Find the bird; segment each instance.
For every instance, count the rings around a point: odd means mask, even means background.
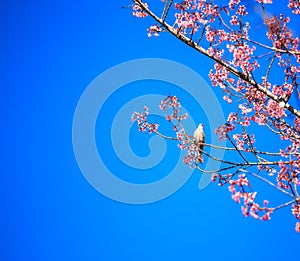
[[[202,155],[204,147],[205,138],[205,134],[203,128],[204,124],[200,123],[202,124],[199,124],[197,129],[194,132],[194,136],[193,134],[195,144],[198,148],[199,149],[198,154],[198,161],[201,163],[203,163],[203,155]]]

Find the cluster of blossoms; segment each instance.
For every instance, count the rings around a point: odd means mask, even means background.
[[[186,119],[188,115],[186,114],[188,113],[180,114],[179,113],[179,109],[181,106],[179,101],[177,97],[175,96],[168,96],[160,103],[159,107],[161,110],[166,112],[169,108],[171,112],[171,113],[165,115],[165,119],[169,122],[172,122],[174,131],[176,132],[179,137],[182,130],[178,130],[182,128],[181,121]],[[149,123],[147,117],[148,119],[149,114],[149,110],[145,105],[144,107],[144,111],[142,112],[134,112],[132,116],[132,121],[136,121],[138,125],[140,131],[150,133],[159,131],[158,130],[158,124]]]
[[[177,31],[185,35],[189,33],[193,34],[197,32],[199,28],[215,21],[215,20],[218,15],[218,6],[212,3],[209,3],[205,1],[184,1],[180,4],[176,3],[175,6],[175,10],[178,10],[179,12],[175,14],[175,27]],[[186,11],[190,9],[194,11],[190,13]]]
[[[162,30],[160,26],[158,25],[152,25],[148,30],[148,37],[150,37],[154,35],[155,36],[159,36],[159,32],[163,31]]]
[[[255,0],[259,3],[270,4],[272,4],[272,0]]]
[[[299,221],[300,219],[300,197],[297,203],[298,204],[293,204],[292,209],[292,213]],[[300,222],[297,222],[295,228],[296,231],[300,233]]]
[[[157,124],[149,123],[147,119],[147,118],[149,115],[149,110],[145,105],[144,107],[144,111],[142,112],[134,112],[132,116],[132,121],[137,121],[138,126],[140,131],[142,132],[146,132],[150,133],[157,132],[159,125]]]
[[[263,206],[260,206],[255,200],[257,192],[249,192],[250,184],[245,174],[239,174],[237,180],[233,178],[238,174],[226,174],[216,173],[211,176],[214,183],[217,179],[220,186],[227,184],[233,200],[242,205],[241,209],[244,216],[251,216],[257,219],[264,220],[269,220],[271,215],[275,208],[268,207],[268,200],[263,200]],[[187,150],[187,154],[183,161],[192,168],[196,168],[199,164],[198,157],[199,149],[195,144],[192,137],[186,133],[181,122],[187,118],[187,114],[180,114],[180,102],[176,96],[167,96],[160,104],[160,109],[166,112],[165,119],[172,124],[177,137],[170,139],[178,141],[178,147],[183,150]],[[262,165],[257,166],[260,170],[264,170],[272,176],[276,175],[278,187],[288,191],[291,183],[300,186],[299,176],[300,160],[290,162],[287,164],[281,161],[278,162],[278,169]],[[131,119],[137,122],[140,131],[150,133],[154,132],[166,138],[166,137],[158,132],[158,124],[149,123],[147,119],[149,112],[148,108],[144,106],[144,111],[140,113],[134,112]],[[244,132],[244,135],[234,134],[233,138],[237,143],[237,150],[245,152],[253,152],[254,137]],[[298,198],[292,208],[292,214],[298,219],[300,219],[300,199]],[[290,157],[296,150],[292,146],[288,146],[285,150],[281,150],[280,155],[285,158]],[[235,124],[225,126],[222,134],[222,127],[218,129],[220,135],[229,138],[228,129],[231,131],[235,128]],[[232,122],[237,122],[239,118],[238,113],[231,113],[228,120]],[[240,104],[241,114],[246,114],[253,111]],[[296,225],[296,231],[299,231],[299,221]],[[298,126],[299,129],[299,120],[298,122]],[[237,166],[240,167],[239,163]],[[255,153],[260,153],[256,151]]]
[[[249,134],[245,132],[241,134],[235,134],[233,135],[233,139],[236,141],[237,145],[237,149],[240,150],[247,152],[255,150],[254,146],[253,148],[253,142],[254,144],[255,140],[254,134],[249,135]]]
[[[188,136],[184,129],[182,125],[182,121],[188,117],[187,113],[180,114],[180,109],[181,105],[177,97],[168,95],[164,100],[162,100],[159,106],[161,110],[166,112],[165,119],[173,125],[173,129],[175,133],[176,137],[168,137],[158,132],[158,124],[151,123],[148,121],[149,111],[145,105],[143,112],[134,112],[132,116],[132,120],[137,122],[139,131],[149,133],[155,133],[165,138],[169,138],[173,140],[177,140],[178,146],[181,150],[187,150],[187,154],[184,158],[184,163],[188,165],[192,168],[196,167],[198,163],[199,149],[194,143],[192,136]]]
[[[293,35],[292,31],[288,28],[288,24],[290,21],[290,17],[286,17],[285,18],[283,14],[280,14],[279,19],[278,17],[274,15],[275,16],[265,18],[265,25],[268,27],[267,36],[272,42],[274,47],[279,50],[290,50],[291,52],[296,51],[297,51],[299,44],[299,40],[297,37],[293,37]],[[284,59],[282,62],[281,60],[281,65],[285,64]]]
[[[297,222],[295,228],[295,229],[299,234],[300,232],[300,222]]]
[[[298,0],[289,0],[289,2],[288,7],[293,10],[293,13],[296,14],[300,14],[300,1]]]
[[[132,14],[137,17],[140,18],[144,18],[148,16],[148,14],[138,5],[136,4],[132,6],[133,11]],[[144,3],[145,7],[148,7],[147,3]]]
[[[292,207],[292,214],[295,215],[296,218],[300,220],[300,205],[298,204],[294,204]]]
[[[227,139],[228,138],[228,134],[233,130],[235,129],[235,125],[233,124],[227,123],[223,125],[222,125],[215,130],[215,131],[219,138],[219,140]]]
[[[237,46],[233,44],[228,44],[227,47],[229,52],[232,53],[233,57],[232,61],[229,62],[236,68],[240,67],[241,68],[243,72],[252,72],[257,68],[259,67],[258,62],[255,60],[251,62],[250,61],[253,54],[253,51],[257,48],[253,47],[249,47],[246,43],[244,43]]]
[[[199,150],[198,146],[194,142],[194,138],[186,133],[181,123],[181,122],[187,118],[187,113],[182,114],[178,113],[181,106],[179,101],[176,96],[168,96],[160,103],[160,109],[164,111],[171,108],[171,114],[166,114],[166,120],[173,123],[173,127],[176,134],[176,139],[178,143],[178,147],[182,150],[187,150],[187,154],[184,158],[184,163],[190,166],[190,168],[194,168],[198,166],[199,162]]]
[[[292,207],[292,213],[299,220],[300,153],[300,112],[291,105],[291,96],[299,96],[300,59],[299,40],[288,27],[290,18],[282,14],[278,16],[268,14],[265,10],[267,4],[272,4],[273,0],[255,0],[260,4],[266,30],[266,36],[263,43],[252,39],[250,24],[247,22],[248,10],[239,0],[229,0],[227,5],[217,5],[217,1],[201,0],[186,0],[173,4],[175,13],[171,25],[166,22],[168,13],[170,1],[166,1],[164,10],[161,16],[148,12],[148,6],[139,0],[134,0],[134,15],[138,17],[144,17],[148,14],[155,18],[157,24],[152,26],[148,30],[148,36],[158,36],[161,31],[168,31],[193,48],[215,61],[214,67],[210,71],[208,75],[213,86],[219,86],[223,92],[223,99],[230,104],[239,104],[229,115],[226,122],[215,130],[220,139],[227,139],[233,146],[228,149],[239,154],[241,161],[231,162],[206,155],[227,165],[216,172],[213,176],[213,180],[219,179],[220,184],[228,184],[233,199],[237,202],[243,204],[242,211],[245,216],[250,216],[264,220],[270,219],[270,214],[278,208],[269,208],[267,200],[262,207],[254,202],[257,192],[249,192],[249,183],[244,173],[234,180],[240,169],[251,170],[263,179],[269,178],[268,184],[291,196],[295,203]],[[198,157],[199,149],[195,144],[192,137],[186,133],[180,122],[188,116],[179,114],[180,104],[176,96],[168,96],[161,104],[161,109],[165,111],[171,109],[172,112],[166,115],[166,120],[172,122],[179,147],[188,151],[184,162],[192,168],[198,167]],[[268,148],[262,151],[258,150],[254,134],[250,131],[253,126],[257,128],[264,127],[273,134],[277,135],[280,148],[275,152],[268,152]],[[156,125],[149,125],[146,111],[135,115],[140,131],[157,131]],[[288,6],[294,14],[300,14],[300,0],[288,0]],[[223,174],[228,169],[235,169],[234,174]],[[296,231],[300,232],[300,222],[296,222]],[[271,83],[275,80],[281,82]]]
[[[231,193],[233,200],[238,203],[243,203],[241,207],[243,215],[246,217],[251,216],[256,219],[258,218],[262,220],[269,220],[273,210],[272,208],[268,208],[267,205],[270,203],[266,200],[264,200],[263,203],[264,206],[262,207],[254,201],[258,192],[250,192],[246,190],[250,188],[250,184],[245,174],[239,174],[237,180],[233,179],[233,175],[227,174],[229,175],[224,176],[217,174],[212,175],[212,182],[214,182],[218,179],[219,180],[218,184],[221,186],[228,183],[229,185],[228,189]]]
[[[171,109],[172,114],[166,114],[166,116],[165,116],[167,121],[170,122],[173,120],[177,122],[174,126],[174,130],[176,131],[181,121],[186,119],[187,118],[187,114],[186,113],[181,115],[179,112],[181,106],[180,102],[176,96],[173,96],[169,95],[162,101],[159,107],[162,111],[167,111],[167,109]]]

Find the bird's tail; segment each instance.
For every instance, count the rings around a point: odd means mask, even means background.
[[[204,160],[203,159],[202,151],[199,151],[198,154],[198,161],[201,163],[203,163]]]

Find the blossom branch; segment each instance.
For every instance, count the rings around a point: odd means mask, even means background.
[[[187,151],[184,161],[187,165],[211,176],[213,182],[218,180],[220,186],[227,184],[232,197],[236,202],[242,204],[242,212],[246,217],[250,216],[263,220],[269,220],[271,213],[276,210],[291,205],[293,215],[300,220],[300,200],[298,191],[300,184],[300,111],[291,105],[290,96],[296,92],[299,97],[300,57],[300,52],[298,48],[300,41],[297,37],[293,37],[287,26],[290,18],[282,16],[268,16],[265,10],[265,4],[271,4],[272,0],[255,0],[261,5],[266,31],[267,40],[272,42],[272,46],[251,39],[248,33],[250,27],[246,20],[247,13],[246,8],[239,0],[228,0],[228,6],[217,6],[214,1],[196,0],[188,0],[174,4],[176,10],[175,15],[176,20],[172,26],[166,21],[174,2],[170,0],[165,0],[164,8],[160,17],[150,10],[147,4],[139,0],[133,0],[133,14],[138,17],[151,16],[157,23],[148,29],[148,36],[158,36],[160,32],[168,32],[186,44],[215,62],[214,67],[209,73],[209,77],[213,86],[219,86],[224,94],[223,99],[229,103],[235,103],[239,106],[236,111],[229,114],[225,123],[215,130],[220,139],[225,139],[230,142],[230,146],[218,146],[214,144],[205,143],[203,139],[192,136],[185,131],[183,122],[188,115],[179,113],[180,104],[178,98],[170,95],[161,102],[160,108],[164,111],[172,110],[166,116],[166,120],[172,124],[176,137],[167,136],[158,131],[158,124],[148,122],[148,108],[144,107],[144,112],[133,114],[133,120],[137,121],[139,130],[148,133],[153,133],[165,139],[176,141],[180,149]],[[275,207],[269,207],[267,199],[263,201],[263,205],[259,205],[256,201],[257,192],[252,189],[246,175],[252,176],[293,199]],[[265,150],[258,149],[255,135],[250,131],[253,124],[258,128],[264,127],[279,138],[278,147],[278,152],[270,152],[267,144]],[[232,151],[239,155],[232,160],[214,155],[205,148],[213,148],[226,151],[228,157]],[[206,163],[203,158],[213,160],[221,163],[221,168],[213,170],[208,170],[201,165]],[[285,79],[282,84],[270,84],[276,74],[279,67]],[[294,14],[300,14],[300,6],[299,1],[289,0],[289,6]],[[260,66],[257,59],[266,58],[263,72],[256,73]],[[300,222],[297,221],[295,229],[300,233]],[[254,53],[257,47],[259,51],[268,52],[260,54]],[[262,76],[260,81],[256,80],[257,74]],[[225,12],[230,17],[222,16]],[[215,24],[220,20],[219,27]]]
[[[149,15],[170,33],[183,42],[197,51],[213,60],[219,64],[224,67],[231,73],[252,86],[256,89],[260,91],[279,104],[281,102],[279,98],[274,94],[270,91],[259,84],[255,81],[247,74],[241,72],[221,59],[210,53],[202,47],[198,45],[193,41],[187,37],[178,30],[171,26],[164,20],[163,20],[153,13],[148,7],[149,6],[145,4],[140,0],[131,0]],[[285,108],[296,116],[300,118],[300,112],[288,103],[284,103],[283,106]]]

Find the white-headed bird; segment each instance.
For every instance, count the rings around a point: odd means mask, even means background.
[[[195,131],[193,136],[194,138],[195,145],[199,148],[198,157],[198,161],[201,163],[203,163],[203,156],[202,154],[204,146],[205,140],[205,136],[203,128],[203,124],[199,124],[197,129]]]

